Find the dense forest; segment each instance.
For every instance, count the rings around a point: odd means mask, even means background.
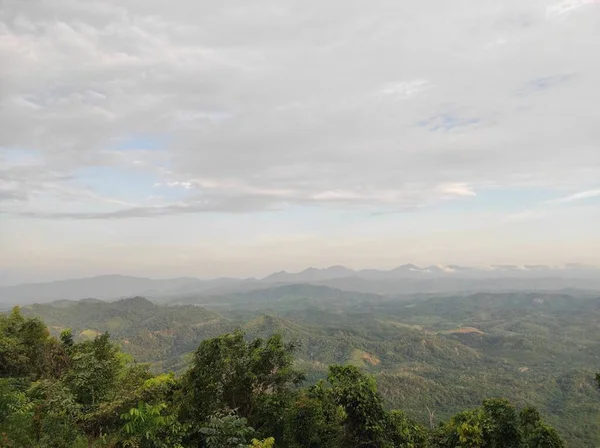
[[[64,329],[56,339],[40,319],[24,316],[17,307],[0,319],[0,447],[189,447],[224,448],[233,447],[365,447],[369,448],[416,447],[515,447],[540,448],[565,446],[559,434],[545,422],[534,407],[515,408],[509,401],[501,398],[487,398],[479,407],[461,412],[442,422],[420,425],[401,410],[390,409],[385,405],[373,376],[354,365],[330,364],[325,379],[310,384],[294,362],[295,343],[285,342],[279,333],[266,338],[247,339],[238,331],[203,340],[193,353],[188,366],[179,376],[172,373],[152,374],[148,364],[138,363],[115,344],[106,332],[77,342],[70,329]]]
[[[534,406],[561,435],[569,448],[600,447],[600,397],[593,378],[600,365],[600,300],[598,293],[582,291],[482,293],[473,294],[389,296],[340,290],[319,285],[296,284],[222,295],[194,294],[176,297],[171,303],[157,304],[140,297],[108,302],[90,299],[23,306],[22,315],[41,318],[56,338],[69,327],[76,342],[90,341],[107,331],[122,351],[140,363],[148,363],[152,374],[174,372],[177,377],[182,377],[192,362],[192,354],[202,341],[241,329],[249,340],[281,334],[285,342],[295,342],[293,367],[305,373],[305,385],[328,379],[330,365],[354,365],[375,378],[386,409],[402,409],[420,425],[436,425],[467,409],[473,409],[489,398],[504,397],[518,408]]]

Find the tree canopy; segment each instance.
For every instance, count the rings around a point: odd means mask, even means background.
[[[68,329],[62,332],[60,340],[53,338],[40,320],[24,317],[16,307],[9,315],[0,317],[0,447],[125,447],[156,448],[170,447],[245,448],[340,448],[349,446],[370,448],[417,447],[446,448],[552,448],[565,446],[557,432],[545,423],[536,409],[528,407],[519,411],[505,399],[488,399],[478,408],[464,411],[433,428],[427,428],[415,422],[401,410],[391,410],[385,407],[374,378],[357,367],[349,365],[330,365],[327,379],[305,387],[304,375],[294,366],[295,343],[285,343],[280,334],[249,340],[239,331],[203,341],[194,353],[187,371],[180,377],[170,374],[152,375],[146,365],[137,363],[112,342],[107,332],[90,340],[76,343]]]

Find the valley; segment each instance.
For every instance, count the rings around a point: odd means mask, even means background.
[[[569,447],[590,447],[597,443],[600,430],[600,395],[595,387],[594,374],[600,365],[600,296],[586,291],[528,292],[381,295],[374,293],[346,291],[322,285],[301,283],[281,285],[226,294],[187,294],[156,302],[140,297],[108,302],[92,299],[23,306],[24,315],[40,317],[57,336],[63,328],[71,328],[77,340],[85,340],[105,331],[139,362],[149,363],[155,373],[172,370],[182,373],[189,363],[189,355],[201,341],[241,328],[248,339],[267,338],[277,332],[286,340],[297,342],[295,366],[306,373],[308,384],[325,377],[330,364],[353,364],[375,376],[387,406],[403,410],[427,424],[432,410],[438,422],[460,411],[478,406],[487,397],[505,397],[519,406],[534,405],[566,439]]]

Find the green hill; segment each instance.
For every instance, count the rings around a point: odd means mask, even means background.
[[[196,306],[165,306],[157,305],[144,298],[137,297],[113,302],[106,302],[94,299],[86,299],[78,302],[66,301],[32,305],[23,308],[23,314],[42,318],[53,333],[57,335],[65,328],[71,328],[75,337],[79,339],[90,339],[101,333],[109,332],[112,338],[119,342],[125,352],[131,354],[138,361],[152,363],[155,370],[180,369],[184,364],[182,357],[196,348],[201,341],[233,329],[232,323],[218,314]]]
[[[56,334],[70,326],[79,339],[91,338],[105,330],[139,361],[151,362],[156,371],[182,370],[186,364],[185,355],[195,349],[200,341],[237,328],[244,330],[248,339],[266,338],[275,333],[297,343],[295,364],[313,381],[324,377],[330,364],[353,364],[375,374],[387,406],[405,409],[425,424],[429,419],[428,408],[441,420],[465,409],[477,406],[487,397],[506,397],[520,406],[535,405],[568,439],[570,447],[596,446],[600,430],[600,396],[594,388],[593,374],[600,364],[600,299],[589,295],[538,293],[514,293],[392,298],[378,295],[348,292],[315,285],[286,285],[265,290],[217,296],[183,298],[177,302],[201,303],[203,307],[188,305],[159,306],[140,297],[108,303],[95,300],[75,302],[64,301],[24,308],[24,313],[42,317]]]

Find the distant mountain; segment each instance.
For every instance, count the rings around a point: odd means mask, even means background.
[[[311,267],[304,270],[298,273],[289,273],[285,271],[274,273],[262,279],[262,282],[279,282],[294,283],[311,282],[337,278],[350,277],[356,275],[356,272],[343,266],[333,266],[323,269],[319,269]]]
[[[13,286],[0,287],[0,301],[8,303],[28,303],[35,302],[40,303],[58,300],[74,300],[91,297],[101,299],[113,299],[138,295],[151,295],[175,289],[179,289],[201,281],[193,278],[180,278],[160,280],[119,275],[104,275],[90,278],[74,279],[42,283],[32,283]]]
[[[354,303],[382,300],[382,295],[350,291],[345,291],[327,286],[304,283],[294,284],[277,285],[255,290],[227,294],[213,295],[194,294],[178,297],[170,303],[175,304],[192,304],[204,306],[218,307],[229,306],[237,307],[250,306],[254,308],[261,306],[267,307],[276,304],[284,307],[286,303],[297,303],[301,301],[314,304],[338,302],[347,305]]]
[[[571,264],[561,267],[553,267],[542,265],[494,265],[482,268],[477,268],[454,265],[435,265],[420,267],[413,264],[405,264],[391,270],[365,269],[356,271],[342,266],[334,266],[323,269],[310,268],[297,273],[289,273],[285,271],[274,273],[261,280],[263,282],[283,282],[288,283],[317,282],[343,278],[359,278],[369,280],[380,280],[411,279],[418,280],[436,278],[482,279],[493,278],[542,278],[547,277],[600,279],[600,269],[590,266]]]
[[[413,264],[406,264],[390,270],[365,269],[356,271],[339,265],[321,269],[311,267],[297,273],[280,271],[261,279],[218,278],[209,280],[187,277],[168,279],[155,279],[116,275],[107,275],[88,278],[0,287],[0,302],[4,308],[14,304],[43,303],[58,300],[74,300],[91,297],[106,300],[111,300],[141,295],[159,301],[169,302],[179,297],[193,295],[207,296],[239,293],[292,284],[310,284],[327,286],[346,291],[394,295],[400,294],[431,293],[462,291],[552,290],[570,288],[593,290],[600,290],[600,269],[584,265],[572,264],[560,268],[541,265],[496,265],[484,268],[474,268],[455,265],[419,267]]]

